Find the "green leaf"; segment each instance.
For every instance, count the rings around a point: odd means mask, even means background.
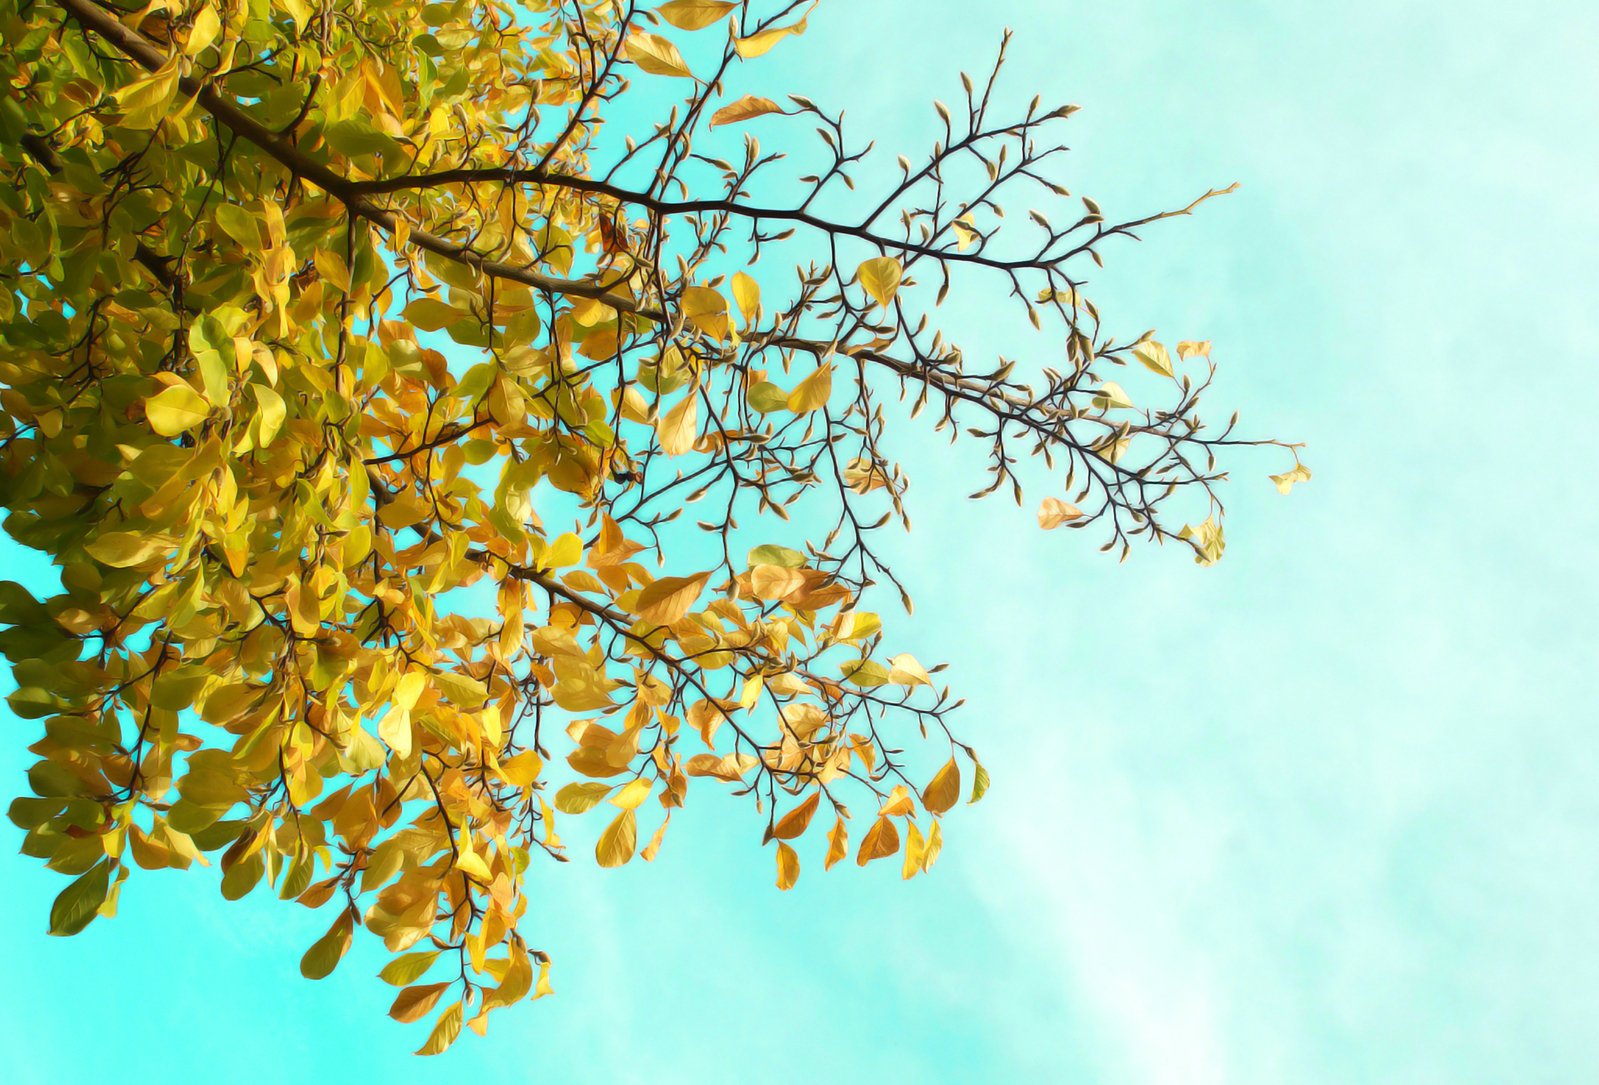
[[[345,910],[340,914],[328,931],[309,948],[301,959],[300,971],[304,977],[314,980],[323,978],[331,973],[350,947],[352,939],[353,922],[349,911]]]
[[[989,774],[982,764],[973,757],[974,775],[971,793],[968,804],[976,803],[985,795],[990,785]]]
[[[751,408],[762,414],[769,414],[787,409],[789,393],[778,385],[768,381],[761,381],[751,386],[746,397]]]
[[[791,569],[803,568],[806,563],[805,555],[796,550],[773,544],[764,544],[749,551],[748,562],[751,567],[758,565],[773,565]]]
[[[127,128],[145,130],[156,128],[166,116],[178,88],[179,71],[175,63],[115,91],[116,101],[124,113],[121,124]]]
[[[222,204],[216,208],[215,215],[218,226],[234,241],[244,248],[247,253],[260,253],[264,248],[257,216],[246,208],[233,204]],[[203,327],[203,320],[196,328]]]
[[[416,299],[407,305],[403,313],[404,318],[420,331],[437,331],[468,317],[468,314],[437,299],[424,297]]]
[[[324,135],[329,145],[341,154],[350,157],[377,154],[399,159],[404,153],[400,143],[392,137],[378,130],[365,121],[358,119],[347,119],[330,123],[324,130]]]
[[[91,922],[106,899],[110,888],[111,861],[107,859],[101,861],[66,887],[57,897],[51,909],[49,934],[59,936],[69,936],[79,933]]]
[[[223,877],[221,889],[224,897],[229,900],[237,900],[248,894],[259,882],[264,872],[264,862],[261,855],[258,851],[246,858],[233,863]]]

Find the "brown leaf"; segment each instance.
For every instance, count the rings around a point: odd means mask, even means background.
[[[429,1013],[446,989],[450,986],[450,982],[439,982],[430,984],[406,987],[398,993],[388,1013],[395,1020],[405,1023],[414,1022]]]

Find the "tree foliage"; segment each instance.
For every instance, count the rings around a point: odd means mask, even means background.
[[[741,66],[806,31],[809,6],[673,0],[651,10],[618,0],[155,0],[138,11],[99,0],[0,0],[0,418],[7,531],[60,571],[60,591],[43,600],[13,583],[0,588],[17,715],[42,722],[28,797],[15,801],[26,851],[72,879],[51,910],[51,931],[70,935],[113,909],[132,870],[218,864],[228,899],[270,890],[333,915],[301,971],[327,976],[364,926],[396,955],[381,977],[400,988],[391,1013],[417,1021],[441,1006],[422,1052],[440,1051],[491,1010],[548,990],[548,959],[520,928],[531,866],[565,858],[560,817],[600,819],[596,860],[604,867],[654,857],[679,806],[705,786],[749,797],[774,848],[779,886],[822,864],[901,857],[904,877],[927,870],[942,847],[941,820],[983,794],[987,773],[948,725],[958,701],[934,678],[938,669],[894,650],[870,601],[895,587],[876,532],[907,524],[905,472],[886,448],[897,404],[985,450],[988,492],[1022,494],[1021,465],[1037,460],[1065,481],[1037,519],[1042,527],[1098,530],[1123,556],[1135,538],[1178,543],[1207,564],[1223,551],[1217,454],[1230,446],[1270,442],[1293,454],[1280,488],[1308,478],[1294,447],[1209,427],[1197,412],[1214,372],[1208,343],[1116,337],[1103,326],[1077,268],[1100,259],[1101,245],[1185,209],[1123,222],[1076,202],[1056,176],[1070,106],[1000,114],[995,91],[1000,65],[937,108],[942,133],[926,155],[876,170],[840,116],[798,94],[781,101],[738,93]],[[1047,333],[1051,365],[963,351],[932,319],[953,283]],[[929,737],[933,753],[905,752],[906,738]]]

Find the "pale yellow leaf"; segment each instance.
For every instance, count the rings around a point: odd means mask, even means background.
[[[1269,476],[1280,493],[1288,495],[1295,483],[1308,482],[1312,476],[1310,469],[1302,464],[1296,464],[1296,467],[1287,472]]]
[[[1133,354],[1144,366],[1152,371],[1169,378],[1174,376],[1173,364],[1167,348],[1156,340],[1147,340],[1134,348]]]
[[[681,455],[691,451],[698,435],[697,406],[697,395],[692,391],[658,419],[656,428],[662,451],[669,456]]]
[[[627,56],[636,63],[641,70],[651,74],[674,77],[692,78],[692,73],[677,47],[669,40],[659,35],[636,30],[627,42]]]
[[[1055,497],[1046,497],[1041,504],[1037,514],[1039,526],[1045,530],[1052,530],[1065,523],[1081,518],[1084,514],[1076,506]]]

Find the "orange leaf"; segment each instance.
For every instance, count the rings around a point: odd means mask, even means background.
[[[655,625],[670,625],[682,619],[700,594],[709,578],[708,572],[689,577],[663,577],[646,586],[640,593],[634,608],[636,614],[642,619]]]
[[[795,839],[805,832],[819,804],[820,792],[814,792],[806,801],[789,812],[776,823],[772,835],[781,840]]]
[[[955,805],[959,801],[961,784],[959,767],[952,757],[935,775],[922,793],[923,806],[931,813],[939,816]]]
[[[787,890],[795,884],[799,875],[800,867],[798,856],[794,849],[785,843],[779,842],[777,857],[777,887],[781,890]]]

